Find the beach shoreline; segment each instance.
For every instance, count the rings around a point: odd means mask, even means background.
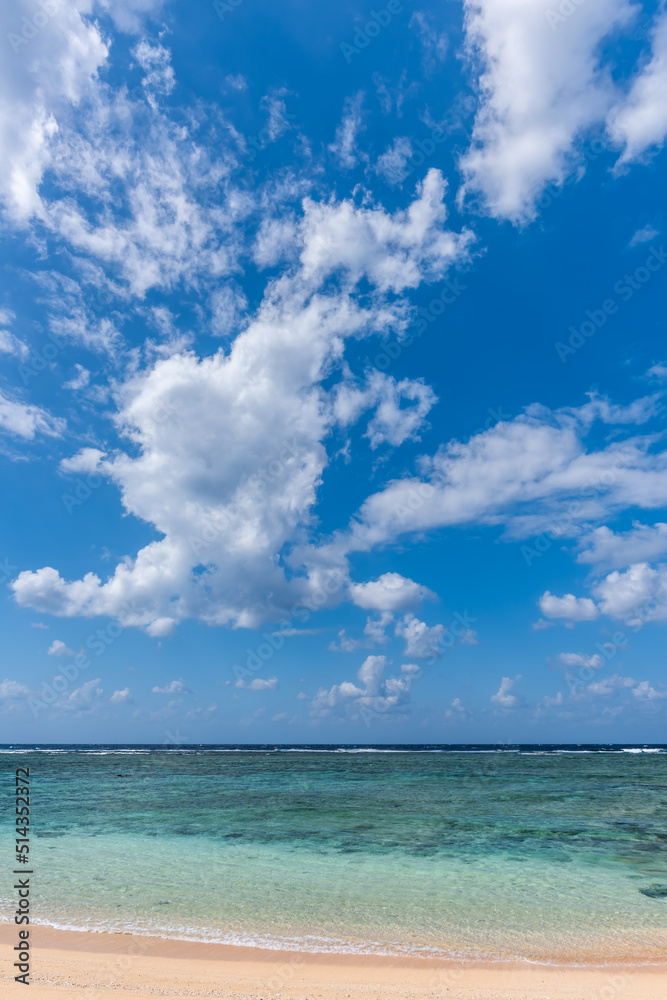
[[[460,962],[408,957],[279,951],[219,944],[83,931],[64,931],[41,925],[31,925],[31,983],[33,1000],[69,1000],[118,995],[130,1000],[146,996],[219,997],[228,1000],[365,1000],[372,997],[389,1000],[430,1000],[444,996],[457,1000],[658,1000],[667,993],[667,964],[639,965],[618,962],[603,966],[544,965],[500,962]],[[2,958],[2,977],[14,991],[23,985],[12,981],[17,928],[11,923],[0,924],[0,954]]]

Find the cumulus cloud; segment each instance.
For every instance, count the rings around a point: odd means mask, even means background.
[[[364,634],[372,644],[382,644],[388,641],[386,630],[393,621],[393,615],[390,611],[385,611],[377,618],[368,617],[364,630]]]
[[[589,598],[579,598],[572,594],[566,594],[559,597],[547,591],[539,598],[539,605],[542,612],[547,618],[566,619],[574,622],[595,620],[599,615],[599,611],[594,602]]]
[[[61,436],[65,430],[66,424],[64,420],[53,416],[46,410],[39,406],[23,403],[0,390],[0,428],[10,435],[27,440],[33,440],[38,435],[53,437]]]
[[[242,679],[237,680],[235,687],[243,689],[256,691],[269,690],[273,690],[277,687],[278,681],[276,677],[264,679],[258,677],[249,682],[247,682]]]
[[[68,648],[66,644],[61,640],[55,639],[51,644],[47,651],[48,655],[63,656],[75,656],[74,651]]]
[[[594,593],[599,603],[600,611],[613,618],[626,620],[629,625],[641,625],[648,621],[661,621],[667,619],[667,565],[661,563],[654,567],[645,562],[632,565],[622,572],[614,571],[606,576],[594,589]]]
[[[615,105],[609,115],[608,128],[611,138],[623,149],[615,169],[617,173],[626,168],[629,163],[645,158],[650,151],[654,152],[663,145],[667,134],[667,109],[664,97],[667,90],[667,13],[663,2],[656,16],[652,30],[650,54],[644,58],[642,66],[633,80],[628,95]]]
[[[304,539],[328,459],[324,442],[338,422],[334,390],[327,394],[320,384],[341,361],[345,338],[391,331],[400,334],[406,323],[405,306],[395,294],[443,274],[455,260],[466,258],[471,236],[445,230],[444,182],[438,171],[430,170],[409,207],[392,215],[379,208],[354,206],[349,202],[325,204],[305,200],[299,228],[300,259],[290,271],[270,280],[258,311],[228,350],[201,358],[190,352],[174,354],[133,375],[117,388],[117,428],[130,444],[99,463],[98,470],[119,487],[126,511],[155,527],[162,537],[119,565],[106,582],[93,573],[69,583],[52,566],[21,573],[13,584],[18,602],[62,615],[114,615],[124,623],[156,629],[192,616],[212,624],[255,625],[267,619],[280,620],[295,605],[321,589],[325,572],[318,555],[301,546],[293,560],[304,560],[287,576],[275,555]],[[368,431],[372,444],[399,442],[415,434],[432,399],[425,386],[386,382]],[[414,393],[415,413],[398,414],[397,394]],[[342,599],[347,568],[339,558],[334,566],[342,580],[331,602]],[[375,286],[375,293],[358,302],[358,284],[365,279]],[[88,452],[81,465],[100,457]],[[335,288],[326,284],[335,275]]]
[[[72,456],[61,460],[59,467],[62,472],[68,474],[83,474],[96,472],[99,468],[102,461],[105,457],[105,453],[96,448],[91,447],[87,447],[82,449]]]
[[[458,698],[453,699],[449,707],[445,712],[445,718],[452,720],[452,719],[462,721],[467,718],[468,714],[464,704],[461,699],[457,697]]]
[[[155,686],[152,689],[152,693],[157,694],[186,694],[190,693],[186,687],[183,679],[177,679],[170,682],[163,687]]]
[[[557,707],[563,707],[565,700],[561,691],[560,691],[554,696],[544,696],[537,705],[536,714],[539,717],[546,710]]]
[[[5,679],[0,684],[0,701],[9,701],[14,699],[25,698],[31,693],[27,687],[21,683],[10,679]]]
[[[650,525],[634,522],[630,531],[616,533],[605,525],[592,529],[580,539],[581,550],[576,559],[580,563],[593,565],[597,570],[626,567],[631,564],[653,560],[667,554],[667,524],[662,522]]]
[[[522,223],[536,215],[535,204],[548,181],[560,184],[578,165],[577,143],[587,130],[604,121],[618,99],[611,75],[601,60],[601,45],[614,31],[630,23],[636,9],[630,0],[585,0],[562,25],[553,22],[553,12],[559,8],[552,0],[465,0],[465,23],[468,51],[476,72],[480,73],[480,105],[473,128],[472,145],[460,161],[465,180],[461,194],[480,194],[491,215]],[[614,124],[615,134],[622,135],[622,124]],[[658,114],[652,113],[651,120],[657,125]]]
[[[595,696],[607,697],[612,695],[619,690],[632,689],[637,685],[637,681],[629,677],[624,677],[618,674],[614,674],[592,683],[586,686],[586,691]]]
[[[375,449],[386,442],[396,448],[407,440],[418,440],[420,431],[426,428],[425,416],[438,400],[431,388],[420,380],[403,379],[399,381],[383,373],[376,371],[370,374],[365,385],[360,386],[348,377],[336,387],[334,401],[334,412],[339,423],[343,426],[356,422],[364,411],[372,408],[376,412],[367,427],[365,436],[369,438],[371,447]]]
[[[417,606],[424,600],[435,596],[429,589],[395,572],[388,572],[373,580],[358,584],[352,583],[349,587],[349,594],[354,604],[366,610],[373,610],[381,612],[395,612]]]
[[[0,68],[0,201],[14,220],[23,221],[34,213],[41,214],[44,208],[38,191],[44,171],[52,159],[52,141],[59,128],[59,122],[72,106],[76,106],[90,87],[108,57],[108,48],[98,25],[84,16],[91,6],[84,0],[61,4],[55,15],[45,17],[47,22],[28,39],[23,36],[23,18],[31,25],[36,8],[29,0],[17,0],[0,8],[0,34],[14,50],[15,58],[9,58],[9,51]]]
[[[578,653],[560,653],[558,657],[559,661],[565,665],[571,667],[580,667],[596,669],[603,665],[603,661],[600,655],[596,654],[589,655]]]
[[[0,353],[14,356],[24,361],[29,355],[29,349],[27,345],[8,330],[0,328]],[[0,324],[4,323],[8,325],[14,315],[5,310],[0,310]]]
[[[512,708],[517,706],[519,700],[517,696],[511,693],[515,683],[522,678],[519,673],[514,679],[509,677],[503,676],[498,691],[491,697],[490,701],[504,708]]]
[[[90,380],[90,372],[85,367],[78,363],[75,364],[76,375],[71,379],[63,384],[63,387],[75,391],[87,387]]]
[[[324,718],[332,715],[355,718],[360,716],[368,723],[377,715],[389,712],[405,711],[410,701],[411,678],[414,674],[410,664],[402,676],[384,678],[384,672],[388,665],[388,659],[384,656],[368,655],[357,673],[359,684],[349,681],[334,685],[329,690],[321,688],[311,702],[311,714],[316,718]]]
[[[382,490],[368,497],[351,523],[349,533],[336,538],[341,551],[365,550],[392,540],[409,531],[423,531],[455,525],[504,524],[507,538],[524,538],[544,532],[574,531],[632,505],[648,508],[660,507],[667,484],[667,452],[654,451],[654,437],[637,435],[599,450],[587,450],[586,439],[597,422],[621,427],[644,422],[656,406],[653,396],[619,408],[596,396],[582,406],[553,411],[539,405],[529,406],[524,413],[510,420],[503,420],[463,442],[454,440],[442,445],[434,455],[420,458],[420,477],[410,475],[388,482]]]
[[[77,712],[88,712],[93,710],[96,706],[103,693],[103,689],[98,687],[101,679],[97,678],[89,681],[79,687],[64,695],[54,703],[54,707]]]
[[[652,701],[667,698],[667,691],[657,691],[646,679],[645,681],[640,682],[631,690],[634,697],[641,701]]]
[[[421,659],[433,659],[441,655],[443,651],[443,644],[444,626],[440,624],[430,627],[424,622],[410,614],[405,616],[396,625],[395,634],[405,639],[404,655]]]
[[[117,704],[130,703],[132,700],[129,687],[123,689],[114,691],[110,698],[110,702]]]

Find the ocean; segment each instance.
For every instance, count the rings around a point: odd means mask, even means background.
[[[0,747],[5,794],[1,823],[3,869],[13,866],[15,767],[30,767],[32,922],[62,928],[118,932],[294,950],[595,964],[629,960],[651,963],[667,961],[667,746],[623,746],[79,746]],[[8,878],[3,879],[0,919],[12,921],[16,895]]]

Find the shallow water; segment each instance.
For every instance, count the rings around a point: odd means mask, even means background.
[[[0,761],[10,795],[16,765],[31,766],[31,866],[34,870],[33,918],[56,926],[124,931],[273,947],[586,962],[634,957],[644,961],[667,961],[667,899],[658,894],[667,884],[667,748],[649,747],[536,747],[220,748],[109,747],[21,750],[0,747]],[[3,812],[2,857],[13,858],[6,808]],[[13,913],[11,889],[5,884],[2,914]]]

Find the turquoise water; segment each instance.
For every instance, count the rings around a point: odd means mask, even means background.
[[[667,748],[526,748],[278,748],[53,748],[27,751],[5,747],[0,754],[9,796],[16,765],[31,767],[31,866],[34,870],[34,920],[62,927],[121,931],[278,948],[599,963],[631,957],[651,962],[667,960]],[[2,857],[12,859],[13,801],[8,797],[2,817]],[[2,915],[13,913],[13,893],[5,881]]]

